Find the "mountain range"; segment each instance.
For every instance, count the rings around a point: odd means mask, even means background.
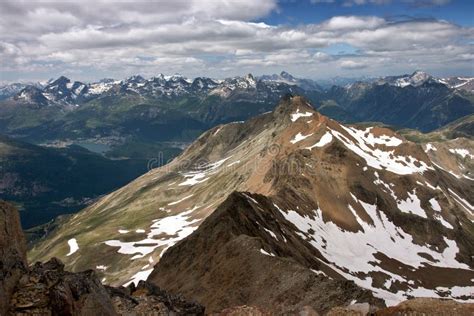
[[[426,132],[433,130],[474,112],[472,84],[472,78],[451,78],[439,79],[422,72],[416,72],[410,75],[382,78],[323,89],[313,80],[296,78],[285,72],[278,75],[255,77],[250,75],[219,80],[201,77],[190,80],[180,75],[168,76],[160,75],[147,79],[140,76],[133,76],[121,81],[107,79],[94,83],[74,82],[64,76],[50,81],[44,86],[30,84],[0,103],[0,133],[34,142],[46,142],[61,139],[89,139],[109,137],[122,137],[114,144],[126,142],[122,138],[161,141],[192,141],[202,132],[220,123],[243,120],[258,114],[273,110],[274,104],[284,95],[288,93],[303,95],[313,102],[321,113],[345,122],[375,121],[400,127],[415,128]],[[0,89],[1,90],[16,91],[13,87]]]
[[[474,150],[472,138],[443,139],[449,131],[438,131],[425,138],[406,130],[408,136],[418,138],[417,144],[389,128],[367,124],[343,124],[319,113],[305,97],[286,95],[271,112],[260,114],[246,121],[217,125],[201,135],[176,158],[167,165],[154,169],[67,219],[63,224],[35,245],[29,253],[30,261],[46,261],[53,257],[60,258],[71,272],[95,268],[103,282],[114,286],[135,284],[144,279],[174,294],[182,294],[204,305],[209,313],[245,304],[268,310],[272,313],[295,313],[308,305],[317,313],[325,313],[337,305],[368,304],[376,308],[395,304],[412,297],[452,298],[461,301],[473,301],[474,277],[472,255],[474,245],[473,154]],[[449,130],[463,130],[467,123],[457,122]]]
[[[352,123],[372,121],[395,129],[408,128],[424,132],[433,131],[458,120],[465,121],[474,113],[474,95],[469,88],[471,78],[437,78],[419,71],[410,75],[396,76],[353,82],[345,85],[323,88],[313,80],[297,78],[287,73],[256,77],[249,75],[220,80],[202,77],[191,80],[179,75],[169,76],[159,75],[146,79],[138,75],[122,80],[106,79],[93,83],[74,82],[65,77],[34,84],[14,84],[0,88],[3,99],[0,103],[0,135],[5,135],[10,141],[17,140],[51,148],[56,147],[64,151],[66,146],[77,145],[106,157],[102,161],[105,170],[111,170],[119,164],[116,160],[130,159],[140,163],[142,167],[129,169],[128,177],[129,181],[146,171],[146,166],[157,167],[165,163],[177,155],[203,132],[223,123],[238,122],[273,110],[279,99],[288,93],[302,95],[312,102],[320,113],[344,123]],[[42,224],[56,214],[75,212],[84,204],[61,205],[51,212],[51,202],[55,205],[62,200],[75,201],[98,196],[109,192],[114,186],[101,187],[91,186],[93,190],[81,197],[71,194],[70,186],[58,186],[61,199],[43,193],[50,198],[40,201],[37,195],[24,207],[26,199],[20,194],[13,195],[7,192],[23,192],[25,188],[17,181],[9,181],[12,167],[16,178],[29,179],[31,175],[18,159],[13,167],[10,158],[8,167],[2,159],[0,177],[4,186],[0,197],[18,202],[29,214],[26,227]],[[87,158],[93,166],[94,155],[87,154],[80,157]],[[59,163],[51,174],[59,173],[64,164]],[[46,175],[44,179],[34,178],[36,182],[50,183]],[[472,129],[463,128],[464,136],[473,134]],[[86,183],[88,179],[79,179],[77,183]],[[78,172],[79,178],[87,173]],[[47,151],[37,150],[42,153],[46,155]]]

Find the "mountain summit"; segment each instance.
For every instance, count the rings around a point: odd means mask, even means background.
[[[294,288],[303,286],[310,275],[321,277],[327,285],[326,290],[338,297],[337,302],[353,301],[392,305],[412,296],[450,297],[461,300],[473,299],[474,264],[471,257],[474,246],[473,183],[469,175],[458,171],[453,164],[459,152],[472,151],[472,142],[466,141],[465,146],[437,152],[430,143],[422,146],[409,141],[388,128],[343,125],[320,114],[303,97],[286,95],[275,110],[245,121],[220,125],[203,134],[170,164],[151,171],[124,187],[104,197],[72,218],[30,252],[31,260],[43,260],[59,256],[72,271],[97,268],[105,282],[114,285],[134,283],[147,278],[170,291],[183,294],[217,310],[246,301],[281,311],[277,303],[291,288],[285,279],[298,269],[300,278],[295,279]],[[295,297],[295,304],[311,304],[319,312],[331,307],[323,300],[320,290],[313,289]],[[259,301],[252,285],[242,282],[254,278],[272,290]],[[235,296],[226,296],[232,289],[218,290],[225,280],[241,280],[236,285],[240,292]],[[262,262],[268,262],[268,267],[279,267],[279,274],[256,268]],[[210,262],[211,258],[224,261],[219,266]],[[358,291],[350,285],[354,281]],[[338,285],[330,280],[343,282]]]

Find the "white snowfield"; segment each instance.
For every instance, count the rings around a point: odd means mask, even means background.
[[[457,149],[449,149],[449,151],[453,154],[454,154],[461,156],[464,160],[467,156],[470,159],[474,159],[474,155],[473,155],[466,149],[459,148]]]
[[[466,265],[455,260],[459,249],[455,241],[444,237],[445,242],[447,246],[442,250],[438,252],[430,245],[419,245],[413,242],[413,237],[391,222],[383,212],[378,211],[376,206],[363,202],[352,196],[355,201],[347,206],[364,231],[352,232],[343,230],[331,221],[325,222],[322,216],[322,210],[318,208],[311,216],[303,215],[291,210],[281,211],[282,215],[298,229],[298,234],[318,250],[330,262],[330,266],[348,279],[365,288],[372,290],[375,296],[384,299],[387,305],[395,305],[401,301],[407,299],[407,295],[434,297],[441,297],[435,290],[414,286],[413,281],[388,271],[377,265],[379,261],[374,254],[381,253],[410,266],[415,270],[427,264],[433,266],[454,268],[469,269]],[[388,276],[383,289],[372,286],[372,278],[366,274],[372,272],[382,272]],[[353,207],[356,203],[362,206],[375,224],[372,225],[364,221],[358,216]],[[390,285],[395,281],[406,283],[409,288],[406,292],[390,292]],[[451,297],[455,298],[460,297],[462,293],[469,293],[469,287],[452,287]],[[432,257],[433,262],[418,254],[425,253]]]
[[[318,142],[311,146],[305,148],[310,150],[316,147],[322,147],[328,144],[332,141],[333,138],[331,133],[330,132],[326,132],[320,139]]]
[[[269,253],[263,249],[260,249],[260,252],[265,255],[274,257],[275,255],[271,253]]]
[[[197,184],[202,183],[209,180],[209,176],[216,173],[221,166],[228,160],[233,156],[230,156],[213,163],[202,166],[196,170],[187,172],[182,175],[186,180],[177,186],[193,186]],[[168,205],[173,205],[172,203]]]
[[[424,218],[428,218],[426,214],[426,213],[421,206],[421,202],[417,196],[416,193],[416,189],[414,193],[408,192],[407,191],[408,196],[406,200],[398,200],[397,203],[398,207],[402,212],[414,214]]]
[[[88,94],[97,95],[106,92],[112,88],[112,84],[102,83],[95,83],[90,85],[88,90]]]
[[[291,114],[291,121],[294,122],[300,118],[303,117],[309,117],[313,115],[313,113],[311,112],[300,112],[300,111],[298,108],[295,113]]]
[[[303,140],[311,136],[312,134],[313,136],[313,133],[306,135],[304,135],[300,133],[299,133],[291,140],[289,141],[293,144],[294,144]]]
[[[68,254],[65,256],[69,256],[75,253],[79,248],[77,241],[75,238],[73,238],[68,240],[68,243],[70,250]]]
[[[136,285],[138,285],[139,281],[144,280],[146,280],[153,270],[153,268],[152,268],[150,269],[149,269],[137,272],[131,279],[131,280],[124,284],[123,286],[126,287],[132,283],[133,283]]]
[[[433,210],[438,211],[436,212],[441,212],[441,207],[438,202],[435,198],[431,198],[429,201],[430,204]]]
[[[342,142],[346,147],[365,160],[368,166],[378,169],[384,169],[393,173],[404,175],[416,173],[422,173],[428,170],[433,170],[433,167],[429,166],[423,161],[418,160],[410,156],[396,156],[393,150],[389,151],[382,150],[373,146],[377,144],[384,145],[388,147],[395,147],[401,144],[401,140],[397,138],[384,135],[380,137],[376,137],[371,133],[369,128],[364,131],[358,130],[358,129],[341,125],[341,126],[349,135],[353,140],[350,139],[339,132],[334,130],[331,130],[332,135]]]
[[[433,145],[431,143],[427,143],[426,145],[425,152],[433,151],[437,151],[437,148]]]
[[[157,248],[162,247],[160,251],[160,256],[162,256],[167,249],[175,244],[180,240],[191,234],[197,227],[192,225],[200,221],[199,219],[190,219],[191,215],[198,207],[194,207],[194,208],[172,216],[168,216],[160,219],[154,220],[145,239],[131,242],[123,242],[119,240],[108,240],[104,242],[107,245],[113,247],[120,247],[116,252],[127,255],[132,255],[131,260],[142,258],[154,252]],[[127,285],[131,283],[131,282],[138,283],[139,280],[145,280],[149,273],[151,273],[152,269],[145,271],[141,271],[134,275],[130,281],[125,284]],[[150,263],[154,262],[152,257],[149,258]],[[148,271],[148,274],[144,273]],[[144,230],[139,230],[144,232]]]

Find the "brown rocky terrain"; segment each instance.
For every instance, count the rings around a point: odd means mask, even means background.
[[[104,286],[97,277],[95,271],[91,270],[75,273],[65,271],[64,266],[58,259],[54,258],[45,263],[36,263],[29,268],[26,259],[26,242],[21,229],[17,210],[8,203],[0,201],[0,265],[1,269],[0,288],[0,315],[151,315],[204,315],[204,308],[197,304],[189,302],[179,296],[171,295],[155,286],[142,281],[136,286],[115,288]]]
[[[15,289],[17,283],[21,277],[27,271],[26,252],[26,241],[20,225],[19,215],[15,208],[6,202],[0,201],[0,273],[1,277],[0,282],[0,315],[5,315],[9,308],[8,303]]]
[[[258,307],[273,308],[275,312],[296,311],[308,305],[320,313],[336,306],[363,303],[377,304],[379,298],[389,307],[412,297],[452,298],[464,302],[474,301],[474,223],[474,184],[469,173],[454,168],[469,168],[474,150],[470,140],[458,139],[447,147],[440,156],[434,156],[425,144],[413,143],[388,128],[345,126],[316,112],[304,98],[287,96],[274,111],[258,116],[246,122],[236,122],[216,127],[202,135],[170,164],[151,171],[121,189],[106,196],[69,220],[30,251],[29,258],[44,261],[58,256],[72,272],[96,268],[101,281],[111,285],[136,284],[149,276],[154,283],[173,293],[182,293],[201,302],[213,312],[252,302]],[[461,157],[455,166],[449,155]],[[260,283],[268,292],[256,292]],[[335,296],[329,301],[322,293]]]
[[[322,314],[332,307],[347,304],[354,300],[368,302],[373,305],[384,306],[383,301],[372,296],[371,292],[360,288],[354,283],[334,274],[334,279],[314,272],[321,269],[321,264],[316,258],[314,250],[303,243],[283,216],[268,198],[247,193],[233,193],[200,226],[196,232],[167,251],[149,278],[150,282],[173,292],[181,291],[184,295],[189,295],[206,306],[208,312],[213,313],[220,311],[230,306],[249,305],[257,306],[278,314],[297,314],[304,306],[310,306]]]
[[[403,315],[415,315],[450,316],[450,315],[463,316],[469,316],[474,314],[474,304],[459,303],[452,300],[442,300],[430,298],[419,298],[405,301],[395,306],[382,309],[376,312],[376,316]]]

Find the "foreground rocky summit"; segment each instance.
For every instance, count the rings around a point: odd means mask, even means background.
[[[0,315],[130,315],[147,315],[151,314],[162,315],[204,315],[204,308],[197,304],[188,302],[178,296],[170,295],[157,287],[142,281],[137,287],[133,286],[128,288],[113,288],[102,285],[95,272],[91,270],[75,273],[65,271],[64,266],[59,260],[54,258],[45,263],[35,263],[32,267],[28,267],[26,259],[26,243],[18,219],[18,212],[10,204],[0,201],[0,272],[2,277],[0,281]]]
[[[298,314],[307,306],[321,313],[327,312],[331,307],[348,304],[353,301],[363,301],[375,306],[384,306],[383,301],[373,297],[372,293],[359,287],[352,281],[328,278],[323,272],[315,273],[323,267],[316,257],[316,252],[299,238],[292,226],[267,197],[246,193],[233,193],[204,222],[197,231],[166,252],[149,278],[151,282],[160,286],[165,286],[172,292],[179,291],[203,303],[209,312],[218,312],[230,306],[249,305],[258,306],[275,314]]]
[[[393,305],[412,297],[451,298],[466,302],[474,300],[474,263],[471,256],[474,251],[474,190],[472,156],[474,148],[472,139],[418,144],[407,140],[390,129],[378,127],[345,126],[316,112],[304,98],[287,96],[274,111],[260,115],[246,122],[237,122],[216,127],[202,135],[169,165],[151,171],[121,189],[106,196],[69,220],[30,252],[31,259],[44,261],[59,256],[73,272],[96,268],[103,282],[113,285],[137,283],[149,277],[154,284],[198,300],[213,312],[239,305],[254,304],[278,313],[297,311],[308,305],[320,314],[340,305],[368,303],[374,306]]]

